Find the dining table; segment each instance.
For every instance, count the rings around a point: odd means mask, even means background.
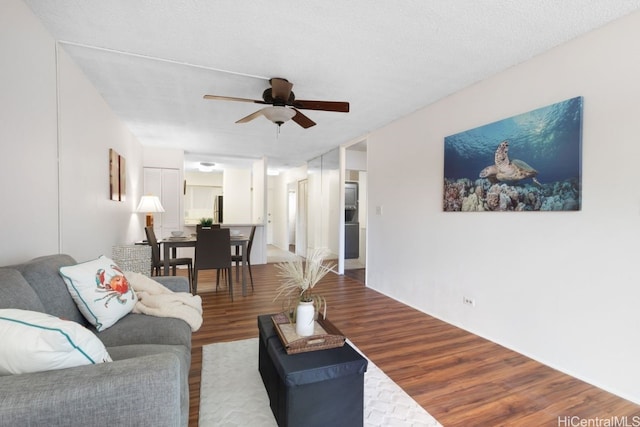
[[[163,256],[165,260],[176,257],[176,249],[182,247],[196,247],[197,236],[182,236],[180,237],[170,237],[162,239],[158,243],[162,245],[163,249]],[[247,249],[249,241],[249,237],[244,235],[232,235],[230,237],[230,247],[235,247],[237,252],[240,248],[242,259],[241,277],[242,287],[242,295],[246,297],[246,281],[248,260],[247,259]],[[169,275],[169,263],[165,263],[163,275]]]

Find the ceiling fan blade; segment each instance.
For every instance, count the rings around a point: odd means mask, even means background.
[[[234,101],[245,102],[261,104],[267,104],[262,100],[256,100],[243,98],[233,97],[222,96],[212,95],[204,95],[203,97],[204,99],[213,100]]]
[[[308,117],[301,112],[294,108],[292,109],[295,110],[296,114],[292,117],[292,120],[302,127],[306,129],[315,125],[317,124]]]
[[[296,108],[302,109],[317,110],[337,112],[342,112],[346,113],[349,112],[349,102],[320,101],[314,100],[300,100],[297,99],[293,102],[292,106]]]
[[[285,79],[279,78],[273,78],[269,80],[272,87],[272,98],[277,99],[283,100],[286,102],[289,98],[293,85],[293,84],[289,82]]]
[[[264,109],[261,109],[257,111],[243,118],[242,118],[235,122],[236,123],[246,123],[253,120],[258,117],[264,115]]]

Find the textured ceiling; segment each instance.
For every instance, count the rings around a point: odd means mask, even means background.
[[[182,148],[188,161],[211,161],[224,164],[266,156],[270,167],[296,166],[337,146],[350,141],[474,83],[640,8],[640,0],[412,0],[408,1],[348,0],[199,1],[195,0],[24,0],[63,48],[73,58],[116,113],[144,145]],[[209,94],[259,99],[271,76],[289,79],[297,98],[351,102],[349,114],[304,110],[318,125],[305,130],[289,120],[277,133],[277,126],[261,117],[243,125],[234,122],[262,107],[258,104],[203,100],[202,95]]]

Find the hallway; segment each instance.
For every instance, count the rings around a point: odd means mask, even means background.
[[[345,268],[344,275],[353,279],[361,283],[365,284],[366,270],[363,264],[357,259],[352,260],[345,260]],[[296,256],[291,252],[283,250],[273,245],[267,245],[267,264],[283,262]]]

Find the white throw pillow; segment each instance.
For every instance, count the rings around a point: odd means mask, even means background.
[[[60,319],[45,313],[15,309],[0,309],[0,374],[4,375],[37,372],[112,361],[104,345],[93,333],[76,322]]]
[[[132,310],[137,301],[137,297],[120,268],[109,258],[102,256],[95,260],[70,266],[61,267],[60,272],[72,297],[85,318],[100,331],[110,327]]]

